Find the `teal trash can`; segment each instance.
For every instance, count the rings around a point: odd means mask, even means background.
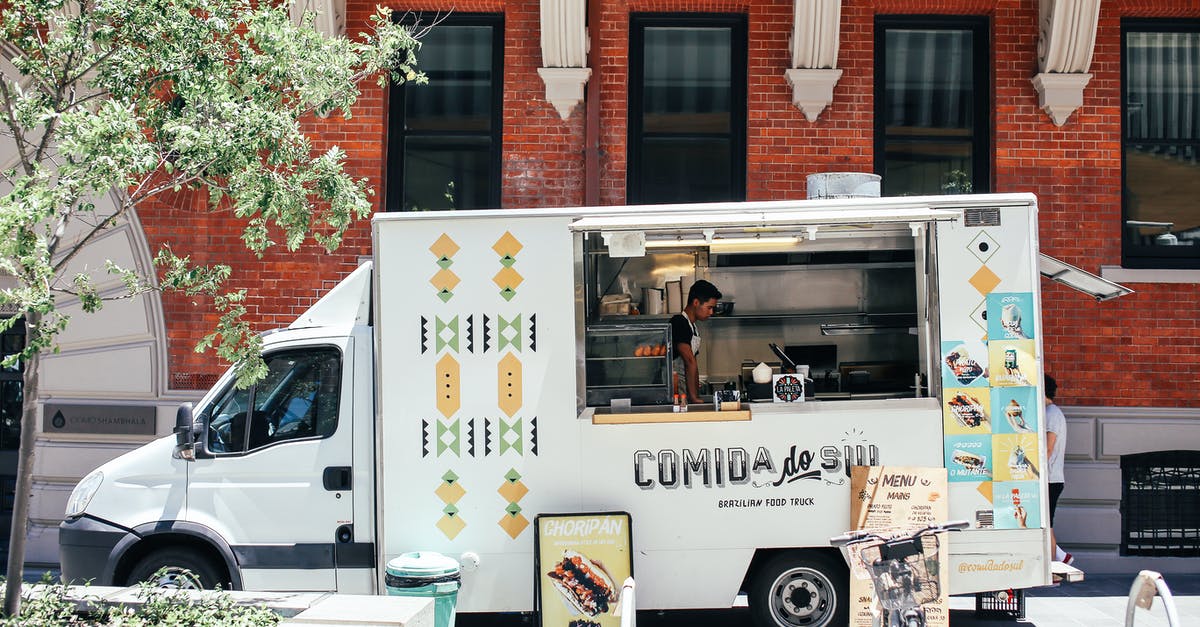
[[[386,566],[385,583],[388,595],[432,598],[435,602],[435,627],[454,627],[457,596],[461,581],[460,566],[456,560],[436,552],[409,552],[389,561]]]

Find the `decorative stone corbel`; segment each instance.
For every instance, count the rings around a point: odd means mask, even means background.
[[[832,101],[834,87],[842,74],[842,70],[836,69],[840,34],[840,18],[841,0],[794,0],[794,18],[792,32],[790,36],[791,68],[785,71],[785,78],[792,91],[792,102],[804,113],[808,122],[815,122],[819,115]]]
[[[1089,71],[1094,48],[1101,0],[1040,0],[1038,53],[1039,71],[1031,80],[1039,96],[1039,105],[1051,118],[1056,125],[1062,126],[1073,111],[1082,105],[1084,89],[1092,77]]]
[[[314,11],[316,15],[314,26],[315,30],[330,38],[343,36],[345,32],[345,0],[293,0],[290,7],[290,13],[292,21],[298,24],[306,11]]]
[[[587,5],[586,0],[540,0],[541,41],[543,65],[538,71],[546,86],[546,99],[553,104],[563,120],[567,119],[575,105],[583,101],[584,87],[592,71],[586,65],[589,41],[586,24]]]
[[[537,70],[546,85],[546,98],[555,108],[564,121],[569,117],[574,107],[584,99],[584,89],[591,72],[591,68],[570,68],[542,67]]]

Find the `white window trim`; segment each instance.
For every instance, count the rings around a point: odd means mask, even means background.
[[[1101,266],[1101,277],[1105,279],[1119,283],[1200,283],[1200,270],[1188,269],[1132,269],[1119,266]]]

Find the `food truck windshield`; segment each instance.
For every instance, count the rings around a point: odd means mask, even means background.
[[[630,256],[623,244],[590,232],[577,237],[577,276],[583,296],[578,344],[584,356],[587,406],[600,407],[627,401],[634,406],[672,404],[679,382],[672,367],[675,350],[668,320],[684,308],[690,286],[699,279],[711,281],[723,293],[713,317],[697,326],[704,343],[698,359],[704,397],[710,398],[715,390],[736,389],[746,401],[770,401],[770,386],[753,383],[752,369],[763,362],[779,375],[792,365],[807,366],[809,393],[818,401],[925,396],[921,377],[932,370],[924,347],[930,331],[917,321],[925,319],[931,290],[926,278],[925,229],[916,235],[907,225],[901,228],[860,228],[828,229],[823,238],[738,233],[738,237],[699,239],[676,234],[646,233],[643,253]]]

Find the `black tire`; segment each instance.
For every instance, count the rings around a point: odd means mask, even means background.
[[[216,588],[228,588],[228,579],[223,569],[214,564],[213,561],[193,549],[175,547],[154,550],[137,562],[130,571],[125,584],[132,585],[143,582],[150,582],[161,588],[208,590]]]
[[[823,627],[827,625],[847,625],[849,614],[849,574],[844,562],[829,555],[812,551],[788,551],[773,555],[756,568],[750,581],[749,600],[751,614],[755,627]]]

